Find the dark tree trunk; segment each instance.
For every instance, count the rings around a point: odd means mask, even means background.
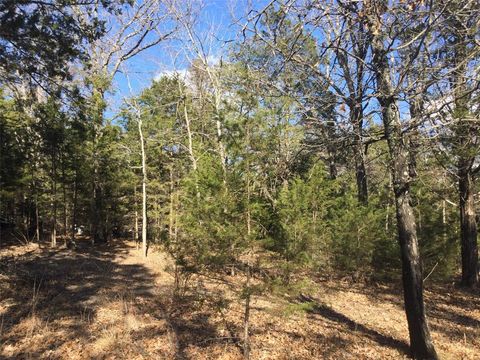
[[[410,340],[410,347],[412,355],[415,359],[438,359],[431,338],[426,316],[423,295],[423,279],[416,228],[416,221],[411,202],[410,192],[411,172],[409,168],[409,155],[407,142],[402,132],[402,128],[397,101],[390,78],[390,71],[382,37],[376,34],[372,34],[373,63],[377,84],[377,98],[382,108],[382,118],[391,160],[392,175],[395,199],[398,235],[401,250],[402,270],[405,309],[408,325]],[[374,19],[374,26],[378,26],[378,19]]]
[[[105,215],[103,209],[104,210],[102,189],[98,181],[94,186],[93,208],[92,215],[93,213],[92,224],[92,239],[93,243],[105,243],[106,241],[104,227],[105,229]]]
[[[63,232],[65,244],[66,244],[67,240],[68,227],[67,208],[67,200],[66,183],[65,162],[63,155],[62,156],[62,184],[63,204]]]
[[[40,243],[40,230],[39,213],[38,200],[38,196],[36,197],[35,208],[35,236],[37,243]]]
[[[383,112],[385,131],[392,163],[392,176],[394,185],[397,225],[401,254],[405,309],[407,318],[410,338],[410,348],[415,359],[438,359],[432,342],[426,316],[423,295],[423,279],[416,228],[416,221],[411,203],[410,188],[409,155],[401,130],[401,125],[396,103],[393,97],[380,99],[384,108]]]
[[[407,190],[402,190],[401,185],[396,187],[395,195],[397,222],[402,261],[402,276],[404,292],[404,300],[410,339],[410,347],[413,357],[417,359],[438,359],[432,342],[426,316],[423,295],[423,278],[418,246],[418,241],[416,235],[416,225],[413,210],[410,204],[410,197]]]
[[[90,220],[91,224],[91,237],[92,243],[102,243],[106,242],[104,227],[106,222],[106,216],[104,206],[104,192],[102,186],[102,180],[100,172],[99,151],[99,140],[104,118],[103,113],[105,109],[105,90],[101,88],[94,88],[93,92],[98,98],[94,115],[93,128],[93,166],[92,187],[91,216]]]
[[[72,214],[71,235],[71,240],[73,245],[75,245],[75,239],[77,223],[77,192],[78,173],[76,167],[75,169],[75,176],[73,184],[73,193]]]
[[[461,282],[463,286],[474,287],[478,282],[478,256],[477,233],[477,227],[474,201],[473,180],[470,171],[463,171],[462,167],[460,167],[458,177],[460,213],[461,237],[462,278]]]
[[[335,123],[332,119],[326,122],[326,131],[329,138],[327,145],[329,172],[330,179],[335,180],[338,174],[337,165],[337,158],[336,149],[337,145],[335,142]]]
[[[478,275],[479,266],[478,261],[477,230],[476,215],[474,199],[474,190],[473,169],[477,153],[475,136],[478,132],[478,125],[473,121],[474,116],[471,112],[472,88],[468,84],[468,60],[469,56],[468,43],[474,42],[464,31],[464,25],[454,17],[451,24],[454,30],[454,49],[453,64],[454,68],[451,85],[454,95],[455,109],[453,113],[454,122],[455,148],[458,159],[457,168],[460,217],[462,276],[461,284],[470,287],[476,286],[479,280]]]
[[[57,245],[56,238],[56,233],[57,211],[57,191],[56,186],[57,188],[56,181],[56,165],[55,150],[53,150],[52,159],[52,187],[51,191],[52,195],[52,208],[51,231],[51,246],[54,247]]]
[[[355,168],[358,200],[360,203],[365,205],[368,204],[368,195],[367,176],[365,162],[365,155],[362,137],[363,116],[363,112],[359,103],[360,108],[353,106],[351,108],[351,123],[354,129],[354,149]]]
[[[249,331],[250,309],[251,293],[251,289],[249,288],[250,284],[251,271],[249,265],[247,268],[247,279],[245,287],[246,292],[244,312],[243,332],[243,354],[245,359],[250,359],[250,346]]]
[[[349,121],[353,129],[353,146],[357,191],[357,196],[359,203],[366,205],[368,202],[368,196],[367,175],[365,163],[365,156],[363,138],[363,102],[365,94],[364,83],[364,79],[365,59],[368,51],[370,39],[367,35],[365,28],[361,21],[354,25],[349,19],[350,28],[355,28],[359,35],[358,37],[351,35],[350,39],[352,47],[351,51],[354,59],[341,50],[337,50],[337,58],[342,69],[346,85],[349,95],[346,103],[349,109]],[[349,13],[352,9],[346,5],[345,10]]]
[[[356,165],[356,174],[357,192],[358,200],[361,204],[368,205],[368,196],[367,177],[364,159],[363,155],[357,156],[358,152],[355,159]],[[363,151],[361,144],[359,149],[355,151],[361,150],[359,151]]]
[[[329,176],[331,180],[335,180],[337,178],[338,174],[338,173],[335,161],[333,157],[329,157]]]

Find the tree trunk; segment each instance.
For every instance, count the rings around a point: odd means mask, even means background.
[[[458,176],[460,214],[461,236],[462,277],[461,284],[465,286],[472,287],[476,285],[479,281],[478,276],[478,256],[476,215],[475,211],[473,181],[470,171],[464,171],[460,168]]]
[[[355,59],[349,59],[346,53],[338,49],[336,54],[340,66],[342,70],[349,96],[346,103],[349,108],[349,121],[353,129],[353,145],[358,202],[364,205],[368,204],[368,193],[364,146],[362,137],[363,125],[363,110],[364,88],[364,69],[368,46],[367,47],[369,37],[364,35],[365,29],[360,21],[357,30],[359,34],[363,34],[359,38],[351,37],[352,51]],[[349,25],[353,28],[354,25],[349,21]]]
[[[138,212],[138,207],[137,196],[136,185],[134,185],[134,209],[135,207],[134,216],[134,233],[133,235],[137,250],[139,249],[139,231]]]
[[[144,257],[148,256],[147,255],[147,203],[146,184],[147,178],[146,159],[144,139],[143,135],[142,126],[142,121],[138,118],[138,129],[140,138],[141,146],[142,170],[142,252]]]
[[[338,176],[337,161],[337,145],[335,142],[336,137],[335,130],[335,124],[334,120],[327,120],[326,123],[326,132],[329,139],[327,142],[327,159],[329,167],[329,176],[331,180],[335,180]]]
[[[401,250],[402,270],[402,275],[405,309],[408,325],[410,340],[410,347],[412,355],[415,359],[439,359],[432,342],[426,316],[423,295],[423,278],[417,236],[415,216],[411,204],[410,190],[411,174],[409,170],[409,156],[407,142],[402,132],[402,124],[400,118],[397,101],[391,81],[387,55],[384,46],[382,37],[372,32],[372,43],[373,65],[377,83],[377,98],[382,108],[382,117],[385,135],[388,145],[392,168],[392,173],[396,210],[398,236]],[[375,18],[373,28],[379,26]]]
[[[197,161],[194,153],[193,144],[193,138],[191,128],[190,120],[187,107],[186,95],[184,95],[185,99],[183,102],[183,106],[185,122],[187,132],[188,144],[188,149],[189,155],[192,165],[192,169],[194,173],[195,179],[196,196],[198,200],[200,197],[200,192],[198,182],[197,165]],[[179,85],[182,92],[180,84]]]
[[[447,240],[447,233],[448,233],[446,217],[446,201],[444,200],[442,200],[442,231],[443,239],[446,244]]]
[[[193,138],[191,130],[190,121],[188,112],[186,98],[186,94],[185,96],[184,94],[185,98],[183,105],[185,122],[187,132],[188,144],[188,150],[192,165],[192,168],[195,172],[197,169],[197,162],[194,154],[193,145]]]
[[[92,178],[93,182],[93,190],[91,216],[91,236],[92,244],[105,242],[103,227],[105,223],[105,218],[103,194],[101,180],[99,172],[100,168],[99,159],[99,146],[100,132],[103,125],[103,115],[105,100],[105,92],[103,88],[94,87],[93,92],[96,98],[94,111],[93,128],[93,174]]]
[[[76,228],[77,224],[77,191],[78,193],[77,187],[78,175],[76,167],[75,169],[75,177],[73,185],[73,195],[72,214],[71,235],[71,240],[73,245],[75,245]]]
[[[54,247],[57,245],[56,240],[56,232],[57,212],[57,201],[56,196],[57,198],[56,183],[56,168],[55,151],[52,156],[52,206],[51,237],[51,246]]]
[[[37,243],[40,243],[40,232],[39,213],[39,208],[38,199],[38,195],[36,195],[35,214],[35,219],[36,223],[35,224],[35,231]]]
[[[174,185],[173,170],[174,169],[170,168],[170,182],[169,211],[169,241],[173,243],[174,225]]]
[[[362,137],[363,112],[359,103],[360,108],[353,106],[350,111],[351,111],[351,124],[353,125],[354,133],[354,151],[355,167],[357,190],[357,195],[359,203],[366,205],[368,204],[368,194],[367,177],[365,163],[365,155]]]
[[[250,307],[251,294],[250,291],[250,280],[251,274],[250,267],[247,263],[247,278],[245,286],[246,291],[245,304],[244,312],[243,331],[243,353],[246,360],[250,359],[250,352],[249,329]]]
[[[40,243],[40,229],[39,208],[39,203],[38,188],[35,176],[36,169],[34,165],[34,174],[32,174],[34,187],[35,197],[35,236],[37,243]]]
[[[66,244],[67,240],[68,224],[67,209],[67,205],[66,184],[65,165],[64,160],[62,156],[62,180],[63,210],[63,233],[65,241]]]
[[[245,300],[244,317],[243,351],[245,359],[250,359],[250,350],[249,327],[251,294],[250,284],[251,280],[251,269],[249,261],[247,258],[247,276],[245,285],[246,295]],[[247,152],[246,161],[246,169],[245,173],[246,177],[246,196],[247,194],[246,203],[246,221],[247,243],[251,242],[252,228],[252,223],[250,206],[251,200],[250,168],[250,164],[248,152],[250,145],[250,128],[247,124],[246,131],[246,143],[247,147],[246,152]]]
[[[454,29],[454,49],[453,64],[454,68],[451,85],[453,89],[455,108],[453,113],[456,154],[458,158],[457,166],[460,219],[461,247],[462,275],[461,284],[470,287],[476,286],[479,280],[478,275],[479,266],[478,261],[477,228],[474,195],[474,187],[473,168],[476,158],[475,137],[478,132],[474,115],[471,112],[471,106],[472,96],[470,92],[472,90],[468,84],[469,75],[468,66],[469,51],[467,45],[471,40],[464,32],[464,25],[454,17],[451,24]]]

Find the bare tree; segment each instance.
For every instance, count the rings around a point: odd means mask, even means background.
[[[103,114],[106,107],[105,94],[114,78],[124,63],[135,56],[169,39],[176,30],[176,23],[172,21],[166,5],[160,0],[147,0],[145,1],[134,1],[131,6],[126,7],[121,13],[112,14],[102,10],[97,1],[87,9],[77,9],[77,16],[81,19],[88,19],[88,11],[93,11],[99,18],[104,20],[109,29],[108,36],[102,38],[90,45],[91,65],[86,76],[91,84],[92,114],[94,131],[93,170],[93,189],[91,219],[92,231],[92,242],[106,241],[105,219],[101,211],[103,207],[102,192],[102,183],[98,173],[99,165],[97,153],[98,149],[98,140],[103,123]]]
[[[261,11],[251,11],[243,28],[244,33],[251,33],[254,38],[262,42],[274,53],[280,54],[285,60],[315,75],[318,83],[329,92],[330,97],[313,92],[299,95],[292,93],[288,94],[298,100],[299,104],[304,106],[304,116],[315,124],[323,120],[317,117],[312,117],[311,104],[318,109],[334,108],[333,117],[325,116],[324,137],[321,142],[328,152],[328,160],[332,179],[336,176],[335,152],[345,145],[352,149],[356,178],[358,201],[363,204],[368,204],[368,177],[366,165],[368,143],[379,140],[366,133],[366,118],[370,117],[369,101],[372,97],[371,84],[373,77],[366,64],[371,38],[363,23],[353,20],[348,14],[357,10],[357,4],[348,2],[348,6],[338,6],[333,9],[331,2],[318,2],[306,5],[300,2],[291,2],[273,1]],[[278,34],[277,26],[283,26],[288,21],[292,22],[293,39],[288,47],[277,42]],[[317,39],[318,62],[313,62],[309,54],[300,51],[305,38],[313,38]],[[277,24],[270,28],[267,19],[271,11],[282,18]],[[300,97],[307,97],[309,106],[305,107]],[[278,11],[273,10],[273,6],[278,6]],[[260,23],[263,31],[259,31]],[[265,21],[258,21],[263,17]]]
[[[399,88],[392,80],[392,67],[389,60],[391,42],[398,41],[399,34],[394,40],[390,37],[397,24],[398,19],[401,19],[402,5],[389,7],[382,2],[370,1],[364,3],[365,20],[372,38],[372,59],[371,64],[376,80],[375,96],[380,105],[385,137],[387,141],[391,160],[391,168],[396,211],[398,235],[401,251],[405,309],[409,330],[411,351],[414,358],[423,359],[434,359],[438,358],[432,342],[427,321],[423,297],[423,276],[418,243],[415,217],[411,203],[410,186],[414,176],[411,167],[409,148],[400,116],[399,103]],[[416,56],[420,50],[416,48],[411,53],[412,57]],[[399,78],[405,76],[405,67]],[[426,15],[427,22],[431,21]],[[419,46],[423,46],[421,40]]]
[[[478,278],[477,211],[474,198],[475,190],[475,179],[480,171],[480,140],[478,136],[480,128],[478,100],[479,96],[480,80],[478,75],[480,49],[478,41],[478,29],[480,25],[480,16],[477,10],[478,3],[474,1],[462,1],[453,0],[437,2],[436,16],[441,19],[441,26],[437,26],[434,35],[437,40],[430,51],[429,62],[425,67],[429,69],[431,86],[429,92],[426,116],[430,118],[430,127],[432,143],[438,153],[437,160],[443,167],[445,171],[457,185],[458,205],[460,220],[460,233],[462,276],[461,283],[465,286],[472,287],[478,284]]]
[[[478,284],[479,276],[476,211],[474,197],[474,177],[480,170],[480,164],[476,163],[480,154],[480,140],[478,134],[480,130],[478,107],[474,109],[472,105],[475,100],[475,91],[480,86],[479,78],[474,72],[472,61],[475,61],[479,54],[478,46],[475,42],[475,36],[471,30],[480,27],[480,17],[478,13],[478,3],[470,1],[465,2],[450,1],[446,8],[446,37],[450,37],[453,50],[451,58],[451,75],[449,80],[450,94],[451,99],[450,112],[453,134],[453,150],[457,158],[457,169],[461,240],[462,284],[466,286],[472,287]]]
[[[380,105],[379,114],[383,124],[383,134],[368,141],[387,140],[391,164],[390,165],[396,209],[398,236],[401,252],[405,308],[409,330],[412,356],[421,359],[436,359],[437,355],[433,346],[427,321],[423,297],[423,281],[421,261],[416,230],[416,221],[411,201],[410,187],[415,175],[415,164],[409,131],[417,128],[424,120],[422,97],[427,87],[422,86],[420,92],[411,90],[415,85],[407,81],[413,63],[425,49],[425,39],[436,19],[429,5],[398,2],[388,3],[373,0],[361,2],[321,2],[309,4],[293,1],[289,2],[273,1],[263,10],[251,12],[243,31],[249,31],[258,39],[266,44],[274,51],[283,52],[286,59],[301,64],[309,63],[294,51],[289,52],[264,36],[259,27],[260,19],[268,13],[270,7],[278,6],[286,17],[293,14],[300,20],[298,26],[318,35],[319,51],[327,60],[310,66],[329,86],[338,97],[349,109],[349,122],[353,129],[353,142],[354,146],[359,200],[366,203],[367,199],[363,153],[364,137],[362,131],[366,108],[374,108],[374,104],[369,103],[369,98],[375,98]],[[411,104],[409,113],[401,113],[401,101]],[[416,8],[415,17],[411,14],[412,6]],[[405,28],[412,29],[407,33],[403,32]]]
[[[141,230],[142,238],[142,253],[144,257],[147,257],[148,244],[147,243],[147,228],[148,224],[147,211],[147,173],[146,156],[144,135],[142,126],[143,126],[142,116],[140,108],[137,102],[134,100],[131,106],[134,112],[137,124],[140,144],[141,152],[141,160],[142,182],[142,232]]]

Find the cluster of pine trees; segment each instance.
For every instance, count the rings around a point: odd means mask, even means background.
[[[153,243],[164,247],[175,260],[178,285],[191,273],[210,271],[234,275],[237,271],[248,274],[244,295],[247,303],[255,292],[248,282],[251,276],[266,273],[281,284],[289,284],[307,271],[348,274],[355,278],[402,279],[413,355],[418,358],[435,358],[423,306],[423,278],[453,279],[461,272],[461,284],[472,287],[478,284],[477,214],[480,147],[479,96],[479,13],[476,1],[349,1],[317,2],[273,1],[263,9],[252,9],[244,19],[240,39],[230,44],[221,60],[212,62],[194,22],[194,7],[183,8],[157,1],[129,2],[11,1],[0,4],[0,82],[0,211],[2,238],[8,233],[25,241],[50,241],[54,247],[59,239],[72,246],[81,232],[97,244],[115,237],[129,237],[143,244],[144,255]],[[113,80],[128,59],[175,36],[184,38],[183,46],[193,59],[184,71],[162,76],[139,94],[129,96],[111,119],[106,116],[108,92],[113,90]],[[246,336],[248,340],[248,310],[246,306]]]

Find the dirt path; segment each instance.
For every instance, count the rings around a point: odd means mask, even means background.
[[[156,270],[165,265],[160,255],[152,256],[145,265],[131,244],[118,242],[109,246],[94,248],[86,244],[75,250],[61,250],[37,249],[32,245],[33,250],[27,251],[22,255],[21,248],[6,250],[2,257],[2,273],[9,285],[2,288],[0,315],[3,320],[1,355],[7,358],[63,358],[78,359],[101,358],[130,358],[131,353],[151,358],[170,358],[170,347],[164,348],[162,338],[169,335],[165,331],[165,321],[160,307],[154,304],[161,299],[158,295],[160,288],[156,286],[157,280],[167,276]],[[146,353],[142,343],[157,337],[159,346],[151,353]]]
[[[203,279],[186,300],[172,302],[172,275],[168,272],[169,262],[162,253],[152,252],[145,262],[131,242],[117,241],[105,247],[91,247],[87,241],[76,250],[40,248],[36,245],[7,247],[0,251],[0,358],[12,359],[241,359],[238,336],[241,332],[242,308],[233,291],[235,278],[230,286],[216,281]],[[252,359],[407,359],[407,332],[399,289],[378,286],[373,288],[336,282],[321,282],[314,297],[317,303],[304,306],[271,297],[255,298],[252,315]],[[441,355],[446,359],[480,359],[480,296],[444,287],[426,292],[434,340]]]

